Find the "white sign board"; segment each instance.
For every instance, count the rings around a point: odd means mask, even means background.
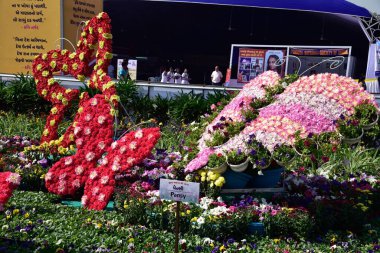
[[[159,194],[161,199],[164,199],[176,201],[187,202],[198,203],[199,201],[199,183],[197,183],[182,181],[164,179],[160,179],[160,183]]]

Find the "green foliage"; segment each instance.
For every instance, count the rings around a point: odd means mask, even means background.
[[[357,138],[360,136],[361,136],[363,129],[360,127],[359,122],[360,124],[359,120],[356,119],[352,117],[353,118],[346,118],[342,116],[341,117],[337,122],[337,128],[340,134],[346,138]]]
[[[119,80],[116,84],[116,89],[117,93],[120,98],[120,102],[127,108],[128,108],[132,107],[134,102],[138,96],[138,87],[135,82],[134,80],[128,79],[126,80],[122,79],[124,80]]]
[[[350,174],[355,175],[359,173],[365,173],[368,175],[379,175],[380,171],[380,157],[378,154],[378,150],[370,149],[366,149],[359,146],[354,148],[347,147],[343,147],[339,149],[334,153],[330,157],[329,161],[322,165],[318,170],[321,173],[332,177],[335,175],[346,175],[347,179]]]
[[[189,123],[193,121],[197,121],[201,115],[209,110],[208,104],[204,98],[202,94],[194,94],[193,92],[187,93],[182,92],[181,94],[175,96],[172,100],[170,104],[169,113],[169,117],[179,122]]]
[[[212,168],[217,168],[226,162],[226,158],[221,154],[220,153],[218,154],[211,154],[209,157],[208,164],[207,162],[207,167]]]
[[[207,140],[206,143],[207,146],[209,147],[213,147],[221,145],[228,141],[228,135],[223,132],[215,131],[213,135],[212,136],[211,140]]]
[[[240,133],[244,128],[245,127],[245,123],[243,122],[232,122],[232,123],[227,125],[227,127],[228,137],[231,138],[236,135]]]
[[[2,102],[5,103],[7,110],[12,111],[16,113],[25,113],[32,112],[35,114],[44,113],[48,112],[50,105],[48,102],[38,95],[34,78],[23,74],[18,74],[15,79],[8,82],[4,85],[4,83],[0,86],[1,91],[0,93],[2,97]]]
[[[0,212],[0,227],[1,249],[7,252],[93,252],[97,251],[126,252],[133,252],[131,247],[137,252],[174,252],[174,235],[172,226],[168,231],[161,229],[157,230],[144,226],[136,226],[126,223],[125,212],[105,211],[91,211],[80,208],[67,207],[59,204],[59,197],[48,193],[15,191],[4,211]],[[181,233],[180,238],[186,240],[186,252],[210,252],[215,249],[216,253],[222,247],[225,252],[299,252],[311,251],[322,252],[331,252],[331,245],[337,245],[335,252],[366,252],[373,251],[377,244],[379,229],[379,223],[366,228],[367,233],[360,237],[353,235],[350,231],[337,234],[329,233],[318,242],[306,240],[300,236],[308,236],[308,232],[313,226],[313,220],[304,213],[296,213],[292,217],[293,211],[288,211],[276,220],[276,215],[269,218],[267,231],[274,231],[273,236],[283,236],[287,238],[280,238],[251,236],[246,234],[246,228],[248,221],[254,219],[255,210],[242,213],[238,212],[230,216],[221,216],[217,219],[212,219],[212,216],[205,217],[204,227],[193,226],[202,210],[181,203],[181,227],[191,229],[187,232]],[[161,213],[170,215],[163,225],[173,224],[174,216],[174,205],[155,203],[149,203],[145,200],[147,209],[139,215],[145,214],[160,227],[159,218],[155,215]],[[347,247],[340,246],[339,242],[347,242]],[[285,231],[293,233],[292,240]],[[132,203],[138,205],[139,200],[135,199]],[[220,241],[213,241],[218,237],[223,239]]]
[[[7,104],[6,106],[5,99],[5,89],[7,82],[5,81],[0,80],[0,101],[3,101],[0,104],[0,111],[5,110],[6,110]]]
[[[232,150],[227,153],[227,162],[230,164],[237,165],[242,163],[246,161],[247,157],[244,153],[239,150]]]
[[[310,238],[315,228],[315,222],[308,212],[304,210],[300,209],[285,208],[275,215],[273,215],[268,213],[264,219],[264,223],[267,234],[272,237],[290,237],[298,239]]]
[[[19,114],[17,115],[12,112],[0,112],[0,134],[3,136],[26,136],[32,139],[40,139],[42,133],[45,125],[45,120],[40,117],[33,114]],[[65,132],[67,128],[71,123],[71,121],[66,121],[66,120],[59,125],[58,134],[60,136]]]
[[[376,120],[378,112],[376,107],[372,104],[365,103],[359,105],[354,108],[354,112],[353,116],[354,118],[359,120],[361,126],[370,124]]]
[[[283,145],[277,146],[276,146],[272,154],[273,159],[278,162],[284,165],[288,164],[293,158],[297,155],[293,147],[289,145],[281,144]]]

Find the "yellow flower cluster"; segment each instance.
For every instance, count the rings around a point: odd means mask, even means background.
[[[223,186],[225,182],[225,178],[220,175],[219,173],[215,173],[211,171],[207,171],[201,170],[198,172],[201,177],[201,182],[208,182],[210,183],[210,187],[213,187],[214,185],[218,187],[222,187]]]

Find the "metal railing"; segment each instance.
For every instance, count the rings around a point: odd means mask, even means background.
[[[235,88],[214,86],[208,85],[196,84],[192,85],[188,84],[186,85],[182,84],[162,83],[158,83],[146,81],[137,81],[135,85],[139,87],[139,93],[143,96],[147,95],[152,98],[160,95],[161,97],[170,98],[181,93],[188,93],[192,92],[195,94],[202,94],[205,98],[210,93],[214,93],[217,91],[238,91],[242,88]],[[66,88],[77,89],[85,86],[82,82],[72,77],[60,76],[53,77],[60,82],[62,86]],[[16,78],[16,75],[4,74],[0,74],[0,78],[3,80],[11,80]],[[113,81],[117,81],[116,79]]]

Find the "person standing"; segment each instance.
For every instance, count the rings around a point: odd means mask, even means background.
[[[215,70],[212,72],[211,77],[212,85],[221,86],[221,82],[223,77],[223,74],[219,70],[219,66],[215,66]]]
[[[129,78],[128,67],[128,61],[124,60],[122,63],[122,69],[119,71],[118,76],[120,80],[127,80]]]
[[[167,83],[168,82],[167,73],[168,73],[166,69],[164,69],[161,75],[161,83]]]
[[[182,79],[181,84],[189,84],[189,77],[187,69],[185,68],[183,73],[182,74]]]
[[[114,78],[115,78],[115,70],[114,66],[110,63],[108,67],[108,71],[107,72],[109,73],[107,73],[109,77]]]
[[[174,68],[170,67],[168,72],[167,73],[167,82],[170,83],[174,83],[174,76],[173,69]]]
[[[176,84],[181,84],[181,74],[178,72],[180,72],[179,68],[176,68],[175,71],[174,75],[174,79]]]

